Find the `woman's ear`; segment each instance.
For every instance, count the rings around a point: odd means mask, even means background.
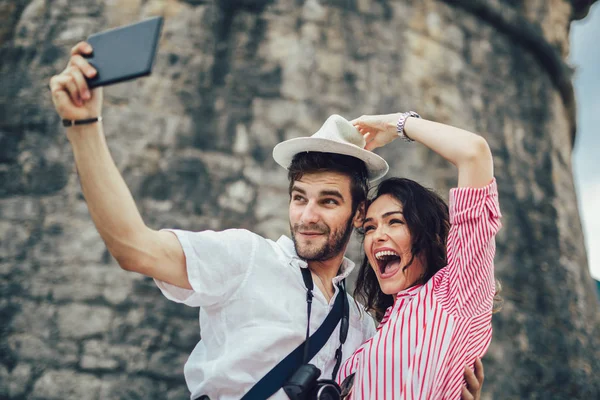
[[[355,229],[361,228],[366,215],[366,202],[362,202],[357,209],[353,220],[353,224]]]

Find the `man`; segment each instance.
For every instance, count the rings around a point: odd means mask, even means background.
[[[145,225],[126,186],[109,153],[101,123],[102,89],[89,90],[84,77],[92,78],[97,71],[81,56],[93,51],[86,42],[74,46],[68,67],[50,81],[53,101],[60,118],[68,121],[67,136],[72,146],[83,192],[93,220],[108,249],[122,268],[153,277],[166,298],[200,308],[202,337],[185,365],[185,378],[193,400],[204,394],[214,399],[239,399],[283,358],[304,341],[307,326],[306,307],[306,290],[300,269],[308,268],[316,286],[310,321],[311,334],[321,325],[341,291],[337,284],[347,276],[355,265],[343,256],[353,227],[361,223],[368,179],[376,179],[387,172],[387,163],[377,155],[364,149],[364,139],[347,121],[337,116],[331,117],[314,137],[294,139],[280,144],[273,150],[276,161],[289,170],[290,184],[289,217],[293,241],[283,235],[276,243],[244,230],[217,232],[155,231]],[[374,332],[373,322],[350,301],[350,330],[343,346],[343,358],[347,357]],[[324,378],[330,378],[335,364],[334,354],[340,343],[338,326],[325,345],[310,362],[322,370]],[[480,383],[469,369],[465,374],[471,393],[465,390],[464,398],[478,398]],[[285,399],[286,395],[280,389],[272,398]]]

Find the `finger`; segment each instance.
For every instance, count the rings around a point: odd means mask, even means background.
[[[59,75],[51,78],[50,83],[50,91],[51,89],[53,103],[58,107],[71,102],[69,94],[65,90],[61,82],[63,77]],[[58,109],[59,113],[63,110],[59,110]]]
[[[474,373],[470,368],[466,367],[464,369],[464,377],[467,384],[468,388],[475,392],[479,390],[480,384]]]
[[[78,43],[71,49],[71,55],[82,54],[88,55],[92,53],[93,50],[91,46],[86,42],[83,41]]]
[[[365,126],[360,122],[356,122],[352,124],[354,125],[353,126],[357,129],[359,130]]]
[[[87,85],[83,76],[80,70],[75,67],[70,67],[65,70],[68,75],[72,77],[72,80],[75,86],[76,93],[71,93],[75,103],[79,106],[83,105],[84,100],[87,100],[83,97],[83,90],[88,90],[87,89]],[[84,87],[82,91],[82,86]]]
[[[381,146],[376,140],[372,140],[366,144],[365,149],[366,150],[371,151]]]
[[[470,393],[465,385],[463,385],[461,391],[461,399],[464,400],[474,400],[474,396]]]
[[[70,72],[71,76],[75,79],[75,83],[77,87],[79,97],[84,101],[89,100],[91,96],[87,83],[83,74],[81,70],[76,67],[71,67]]]
[[[481,361],[481,359],[477,358],[475,364],[475,375],[480,385],[483,385],[484,379],[485,378],[483,365]]]
[[[68,74],[63,73],[56,76],[51,79],[51,91],[53,95],[63,92],[72,97],[72,93],[77,93],[77,88],[73,77]]]
[[[97,71],[89,62],[80,55],[76,54],[77,55],[72,56],[69,62],[69,66],[74,66],[80,69],[85,77],[90,78],[96,75]]]
[[[54,85],[52,88],[51,86],[53,95],[60,95],[61,90],[62,91],[68,94],[70,98],[73,103],[79,106],[81,105],[81,99],[79,98],[78,91],[75,79],[71,74],[63,73],[55,77],[54,81]]]

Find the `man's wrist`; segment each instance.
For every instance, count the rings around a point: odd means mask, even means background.
[[[93,140],[92,138],[103,134],[102,123],[95,123],[93,124],[75,125],[66,127],[66,135],[68,140],[74,145],[76,142]]]

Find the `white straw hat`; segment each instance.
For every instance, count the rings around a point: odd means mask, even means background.
[[[334,114],[330,116],[316,133],[309,137],[294,138],[280,143],[275,146],[273,150],[273,157],[276,162],[284,168],[288,169],[294,156],[299,153],[304,152],[318,152],[342,154],[355,157],[363,161],[366,165],[369,180],[373,181],[382,177],[388,172],[389,167],[386,161],[375,153],[364,149],[366,142],[363,136],[349,121],[342,117]]]

